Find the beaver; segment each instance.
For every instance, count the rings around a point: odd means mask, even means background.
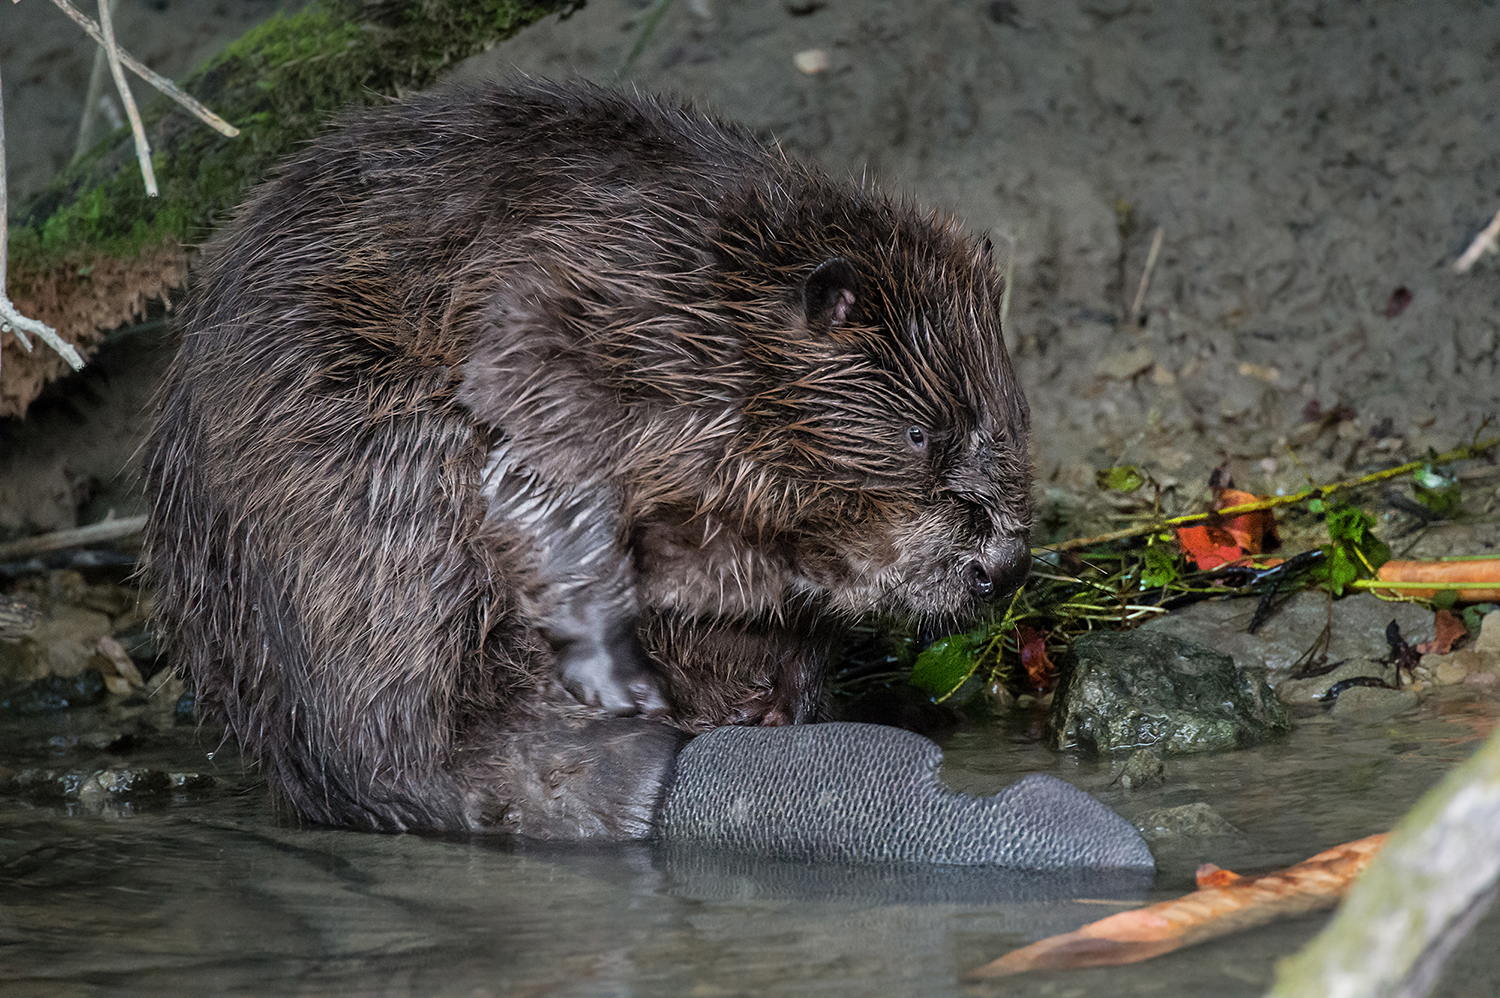
[[[162,632],[206,714],[221,719],[295,814],[312,822],[375,829],[491,829],[570,839],[643,837],[684,739],[720,725],[795,725],[825,717],[824,675],[845,626],[867,613],[950,624],[969,620],[1015,589],[1029,567],[1028,409],[1006,355],[999,319],[1002,285],[987,240],[867,185],[836,182],[741,128],[676,103],[588,86],[524,82],[425,94],[349,115],[257,191],[206,253],[142,459],[149,514],[143,550]]]

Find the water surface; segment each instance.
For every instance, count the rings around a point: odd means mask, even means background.
[[[1031,975],[999,982],[969,983],[961,975],[1016,946],[1136,904],[1189,891],[1194,867],[1205,859],[1245,873],[1286,865],[1332,845],[1386,829],[1451,766],[1466,757],[1495,722],[1494,703],[1454,691],[1395,723],[1349,727],[1317,715],[1301,718],[1291,736],[1257,749],[1194,760],[1169,760],[1164,786],[1130,792],[1115,785],[1109,764],[1054,754],[1037,744],[1028,717],[950,736],[944,777],[959,789],[990,793],[1028,771],[1050,772],[1091,791],[1132,820],[1173,805],[1206,801],[1241,834],[1156,845],[1160,868],[1154,885],[1135,877],[1054,877],[942,868],[814,867],[630,847],[552,848],[503,840],[386,836],[297,827],[272,808],[263,785],[242,772],[232,745],[207,758],[215,740],[150,715],[84,713],[0,724],[0,756],[12,766],[83,772],[110,764],[214,774],[214,787],[118,799],[111,796],[0,798],[0,991],[7,995],[726,995],[1260,995],[1270,981],[1273,963],[1318,930],[1322,915],[1239,934],[1133,967]],[[1448,996],[1500,993],[1500,918],[1490,915],[1461,949],[1435,993]],[[98,729],[135,734],[101,750]]]

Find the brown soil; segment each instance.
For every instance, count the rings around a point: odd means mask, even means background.
[[[1015,257],[1008,338],[1036,417],[1036,464],[1050,528],[1064,534],[1106,525],[1117,505],[1096,493],[1093,471],[1121,461],[1145,465],[1165,487],[1168,506],[1201,499],[1209,470],[1226,461],[1238,487],[1263,494],[1342,476],[1469,440],[1500,412],[1500,259],[1487,257],[1465,276],[1448,266],[1500,206],[1500,133],[1494,96],[1500,76],[1500,17],[1482,0],[1426,5],[1085,0],[867,0],[860,2],[687,0],[671,5],[623,84],[686,95],[771,136],[837,174],[864,176],[961,215]],[[0,11],[14,194],[36,189],[69,152],[91,52],[47,2],[32,0]],[[642,1],[596,0],[568,20],[550,19],[454,71],[457,80],[518,72],[609,81],[641,29]],[[0,532],[69,525],[77,516],[78,476],[41,412],[24,431],[0,426],[0,477],[50,475],[56,487],[0,487]],[[275,5],[121,1],[145,60],[175,73]],[[1500,539],[1494,524],[1428,530],[1416,550],[1482,550]],[[1156,227],[1164,237],[1138,324],[1130,312]],[[1470,509],[1494,513],[1496,477],[1471,468]],[[827,52],[827,71],[801,73],[793,56],[811,48]],[[116,433],[121,466],[138,430]]]

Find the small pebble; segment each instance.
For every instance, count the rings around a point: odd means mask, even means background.
[[[830,67],[830,58],[828,52],[822,49],[808,49],[796,53],[793,57],[794,64],[798,70],[807,75],[816,75],[826,72]]]
[[[1433,677],[1436,684],[1441,686],[1459,684],[1470,674],[1468,669],[1457,663],[1451,661],[1439,664],[1433,671]]]
[[[1490,656],[1500,661],[1500,611],[1492,611],[1482,618],[1480,631],[1471,648],[1475,651]]]

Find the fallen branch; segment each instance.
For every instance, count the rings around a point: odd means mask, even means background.
[[[0,334],[10,330],[29,354],[33,347],[25,334],[29,333],[41,339],[56,351],[75,370],[81,369],[84,362],[74,347],[63,340],[52,327],[23,315],[14,306],[7,295],[8,245],[8,184],[6,171],[4,121],[3,86],[0,86]]]
[[[99,22],[103,38],[102,44],[109,62],[111,73],[131,126],[134,145],[148,197],[157,197],[159,192],[151,159],[150,149],[139,112],[126,80],[114,36],[108,0],[98,0]]]
[[[1387,838],[1382,833],[1329,849],[1289,868],[1259,877],[1245,878],[1213,867],[1200,877],[1201,889],[1178,899],[1112,915],[1066,934],[1051,937],[1014,951],[970,973],[974,978],[998,977],[1033,970],[1110,966],[1139,962],[1201,941],[1334,905],[1350,884],[1370,863]]]
[[[1470,603],[1500,600],[1500,558],[1462,558],[1418,561],[1389,561],[1379,568],[1376,580],[1357,580],[1358,588],[1367,589],[1379,595],[1396,596],[1411,599],[1431,599],[1440,591],[1455,591],[1457,601]]]
[[[51,551],[116,540],[136,534],[144,528],[146,517],[142,515],[127,518],[109,519],[83,527],[61,530],[0,544],[0,563],[18,560]]]
[[[161,76],[122,49],[117,49],[119,61],[126,68],[179,104],[206,124],[228,137],[232,138],[239,135],[239,130],[218,116],[167,78]],[[75,8],[66,0],[53,0],[54,4],[83,29],[101,48],[108,49],[106,36],[100,25]]]
[[[1497,242],[1500,242],[1500,210],[1486,227],[1478,234],[1460,257],[1453,262],[1453,269],[1459,273],[1467,273],[1486,251],[1492,254],[1497,252]]]

